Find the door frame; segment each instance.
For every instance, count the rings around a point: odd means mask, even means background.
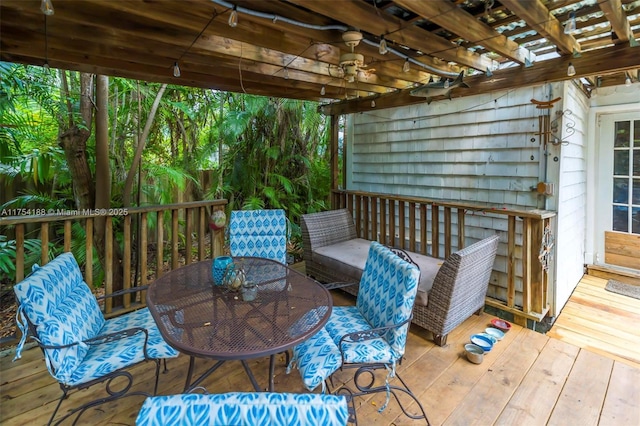
[[[612,174],[613,168],[613,139],[608,140],[605,144],[599,144],[601,133],[605,130],[605,125],[616,120],[637,119],[640,112],[640,106],[626,104],[601,107],[591,107],[589,115],[588,151],[587,174],[587,223],[585,251],[585,264],[605,265],[604,238],[604,230],[610,230],[612,213],[608,207],[604,212],[601,205],[612,203],[610,199],[612,188],[609,178]]]

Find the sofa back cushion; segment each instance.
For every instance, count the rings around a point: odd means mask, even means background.
[[[375,241],[370,244],[369,252],[358,290],[356,305],[361,314],[373,328],[398,324],[410,320],[418,287],[420,272],[417,266],[401,259],[384,246]],[[395,352],[400,355],[404,354],[409,322],[403,326],[387,332],[384,337]]]
[[[104,325],[105,320],[94,296],[82,277],[78,264],[71,253],[64,253],[42,267],[36,267],[32,273],[13,288],[20,306],[35,328],[38,336],[43,345],[64,345],[80,343],[66,348],[45,350],[47,363],[53,376],[63,382],[69,378],[85,356],[88,348],[82,341],[97,336]]]
[[[286,249],[288,233],[287,221],[284,210],[278,209],[270,210],[248,210],[232,211],[229,226],[230,251],[232,256],[250,256],[261,257],[276,260],[283,264],[287,264],[287,254]]]

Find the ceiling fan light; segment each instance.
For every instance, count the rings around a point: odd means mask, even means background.
[[[42,0],[40,8],[43,14],[50,16],[54,14],[54,8],[51,0]]]
[[[173,76],[177,78],[181,76],[181,71],[179,67],[177,60],[174,64],[173,69]]]
[[[411,68],[410,65],[408,58],[407,58],[404,63],[402,69],[402,71],[406,73],[410,71]]]
[[[569,63],[567,70],[567,76],[573,76],[576,74],[576,70],[572,63]]]
[[[384,55],[388,53],[388,49],[387,42],[384,37],[384,35],[382,35],[381,38],[379,45],[379,53],[382,55]]]
[[[229,16],[228,23],[228,25],[233,28],[237,27],[238,21],[237,6],[234,6]]]
[[[577,31],[575,30],[577,29],[576,22],[576,15],[575,11],[574,11],[569,14],[569,19],[565,24],[564,29],[564,33],[567,34],[572,34]]]

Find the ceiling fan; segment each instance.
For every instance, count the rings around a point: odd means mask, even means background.
[[[355,82],[359,73],[363,73],[368,76],[370,73],[375,72],[375,69],[367,69],[367,66],[364,62],[364,55],[354,52],[355,48],[363,38],[363,36],[361,32],[353,30],[343,32],[342,38],[346,45],[350,48],[351,52],[343,53],[340,57],[339,68],[338,72],[340,78],[344,78],[349,83]]]

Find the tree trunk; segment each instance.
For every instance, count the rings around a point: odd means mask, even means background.
[[[73,189],[76,208],[80,210],[93,208],[94,202],[93,181],[87,158],[87,148],[86,143],[91,133],[92,101],[92,74],[81,73],[81,85],[80,114],[83,122],[79,123],[72,121],[69,129],[59,135],[59,145],[63,148],[67,162],[73,181]],[[63,99],[68,99],[67,81],[66,72],[62,71],[61,76],[62,91]],[[72,117],[73,111],[66,111]],[[67,107],[71,108],[70,101]]]
[[[134,157],[126,178],[123,193],[123,203],[124,207],[130,206],[130,201],[133,184],[133,180],[136,174],[136,170],[140,161],[142,153],[154,119],[164,92],[166,90],[167,84],[163,84],[157,94],[146,121],[145,127],[139,140]]]

